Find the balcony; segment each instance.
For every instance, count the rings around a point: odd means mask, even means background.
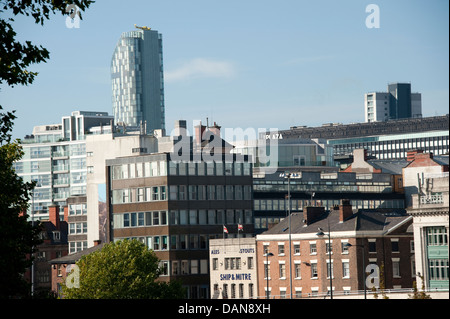
[[[432,195],[420,196],[419,199],[420,199],[420,203],[421,205],[438,204],[443,204],[444,202],[444,198],[442,194],[434,194]]]

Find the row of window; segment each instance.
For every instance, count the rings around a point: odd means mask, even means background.
[[[429,280],[449,281],[450,276],[449,273],[449,259],[430,259],[428,262],[429,276]]]
[[[448,246],[448,239],[447,228],[443,226],[438,226],[440,227],[428,227],[426,228],[427,240],[427,245],[430,246]]]
[[[69,207],[69,216],[80,215],[86,215],[87,213],[87,204],[85,203],[81,203],[83,204],[70,204]]]
[[[112,179],[114,180],[134,178],[148,177],[165,176],[167,175],[167,168],[166,161],[152,161],[154,162],[136,163],[124,164],[120,165],[116,165],[112,167]]]
[[[157,236],[133,237],[129,239],[136,239],[143,243],[150,249],[154,251],[177,250],[204,250],[208,249],[208,241],[210,237],[214,238],[215,236],[208,235],[204,234],[181,234],[177,235],[167,235]],[[115,240],[121,240],[126,238],[115,238]]]
[[[223,284],[221,289],[220,287],[219,289],[219,284],[214,284],[213,291],[214,296],[218,296],[217,297],[221,294],[223,299],[229,299],[227,298],[236,299],[234,298],[244,299],[242,298],[250,299],[254,298],[254,284],[252,283],[247,284],[247,293],[245,293],[245,285],[241,283],[239,284]],[[230,290],[229,292],[228,286],[230,286]]]
[[[377,253],[377,244],[376,239],[368,239],[368,243],[367,248],[369,253]],[[399,247],[399,238],[391,238],[391,252],[396,253],[400,252]],[[340,249],[340,254],[348,254],[348,245],[347,247],[348,240],[340,240],[340,245],[338,245]],[[318,251],[317,250],[317,241],[309,241],[309,255],[316,255]],[[285,244],[281,241],[277,246],[277,252],[279,256],[284,256],[286,252],[285,249]],[[330,242],[326,241],[325,244],[325,250],[326,254],[333,253],[333,240],[330,240]],[[293,242],[293,255],[300,255],[300,242]],[[264,244],[264,254],[269,253],[269,244]],[[410,252],[414,252],[414,243],[412,240],[410,243]]]
[[[354,208],[361,209],[393,208],[404,208],[404,199],[395,199],[383,200],[379,199],[377,200],[351,200],[351,203]],[[331,209],[336,206],[340,204],[340,200],[317,200],[311,199],[299,200],[291,199],[290,209],[293,211],[299,210],[303,210],[304,207],[312,205],[313,206],[322,206],[327,209]],[[270,211],[275,210],[280,210],[282,211],[287,210],[288,206],[288,201],[285,199],[254,199],[254,209],[257,210]]]
[[[239,270],[243,269],[242,264],[244,264],[246,269],[250,270],[254,268],[255,264],[254,263],[254,258],[252,257],[247,257],[244,263],[241,262],[241,258],[239,257],[227,257],[229,258],[224,258],[224,262],[219,264],[219,259],[217,258],[213,258],[212,261],[212,269],[215,270],[219,270],[219,268],[223,268],[220,266],[223,266],[224,271],[225,270]]]
[[[112,177],[114,180],[134,178],[161,176],[167,176],[168,174],[172,176],[251,176],[251,163],[245,162],[233,162],[229,163],[225,162],[176,162],[170,161],[167,168],[167,161],[152,161],[154,162],[134,163],[115,165],[112,168]]]
[[[252,189],[251,185],[171,185],[169,188],[169,200],[252,200]],[[122,189],[117,189],[112,191],[112,203],[117,204],[139,202],[162,201],[167,200],[167,186],[153,186],[151,187],[132,188]]]
[[[69,233],[70,235],[81,234],[87,234],[87,222],[77,222],[75,223],[69,223]]]
[[[306,268],[310,268],[310,279],[318,279],[318,264],[317,260],[312,260],[306,263],[303,263],[299,260],[294,260],[294,264],[293,271],[294,279],[298,280],[302,279],[302,269]],[[347,279],[350,278],[350,266],[349,259],[342,259],[341,264],[341,274],[343,279]],[[400,265],[400,258],[392,258],[393,276],[395,278],[401,278]],[[286,280],[286,266],[285,261],[281,260],[278,263],[278,279],[282,280]],[[331,260],[331,265],[329,260],[326,260],[326,264],[327,278],[329,279],[331,274],[332,278],[335,278],[334,266],[334,262],[335,261]],[[270,274],[270,262],[264,261],[264,279],[271,279]],[[377,263],[376,259],[369,258],[369,264],[373,264],[376,265]],[[411,267],[414,267],[412,260]],[[447,272],[448,274],[448,267]]]
[[[72,241],[70,242],[69,243],[69,254],[75,253],[83,250],[87,249],[87,241]]]
[[[113,224],[115,229],[133,227],[159,226],[164,225],[221,225],[226,224],[230,225],[239,223],[248,224],[252,224],[252,219],[253,215],[251,210],[171,210],[169,214],[165,211],[135,212],[117,214],[113,214]]]
[[[290,191],[295,192],[306,192],[310,191],[325,192],[356,192],[373,193],[392,192],[392,186],[386,183],[379,183],[380,185],[373,185],[366,183],[369,185],[364,185],[347,182],[343,182],[349,185],[336,185],[336,183],[330,182],[328,184],[321,182],[310,182],[310,184],[299,184],[290,186]],[[284,185],[264,184],[256,184],[255,182],[254,190],[262,192],[267,191],[286,192],[288,187]]]

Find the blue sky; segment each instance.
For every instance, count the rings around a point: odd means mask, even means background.
[[[30,40],[35,44],[41,44],[50,51],[50,61],[29,68],[40,73],[32,85],[9,88],[4,85],[0,87],[0,102],[6,110],[16,109],[18,118],[15,122],[14,137],[23,138],[36,125],[60,123],[61,117],[75,110],[112,112],[110,72],[109,68],[114,47],[122,32],[134,30],[134,24],[151,27],[163,34],[165,87],[166,125],[169,133],[176,119],[186,119],[191,127],[194,120],[213,121],[224,127],[287,129],[295,125],[315,126],[332,122],[348,123],[364,121],[364,92],[385,91],[389,82],[411,82],[412,91],[422,93],[422,108],[424,116],[448,114],[449,103],[449,2],[445,0],[368,0],[322,0],[312,1],[290,0],[271,1],[261,0],[220,1],[210,0],[168,0],[138,1],[99,0],[85,12],[79,28],[66,28],[65,16],[55,15],[43,26],[37,25],[28,17],[17,17],[14,26],[21,41]],[[366,28],[366,6],[372,3],[378,5],[380,12],[380,28]]]

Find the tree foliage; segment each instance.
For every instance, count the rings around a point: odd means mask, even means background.
[[[46,62],[49,57],[49,52],[46,48],[32,44],[29,40],[23,44],[16,40],[16,34],[11,23],[15,21],[12,17],[6,18],[0,17],[0,84],[5,82],[10,86],[19,85],[27,85],[33,82],[38,73],[30,71],[28,68],[30,65],[42,62]],[[35,19],[35,23],[43,25],[45,20],[50,19],[50,13],[54,13],[59,12],[66,15],[67,5],[72,4],[76,5],[83,12],[89,5],[95,1],[89,0],[72,0],[68,1],[58,0],[8,0],[0,2],[0,16],[10,13],[14,16],[21,15],[30,16]]]
[[[0,255],[0,298],[17,297],[27,296],[30,291],[29,286],[23,277],[25,270],[31,266],[32,260],[31,255],[35,246],[39,244],[38,235],[40,228],[39,224],[32,225],[27,221],[28,217],[26,213],[35,183],[25,183],[16,173],[13,166],[14,162],[20,160],[23,154],[19,139],[11,143],[11,133],[15,116],[14,111],[4,113],[0,104]],[[31,84],[38,74],[28,69],[30,65],[46,61],[49,57],[49,51],[41,46],[37,46],[28,41],[21,43],[15,38],[17,34],[14,30],[12,24],[15,16],[20,15],[31,16],[36,24],[43,25],[45,20],[50,19],[50,13],[65,13],[68,4],[75,4],[82,12],[94,1],[88,0],[1,0],[0,5],[0,85],[5,83],[9,86]]]
[[[76,264],[78,267],[79,287],[69,287],[63,282],[62,289],[64,298],[73,299],[176,299],[184,297],[184,292],[179,281],[167,283],[157,280],[161,272],[157,256],[142,243],[136,240],[123,240],[106,244],[100,249],[88,255],[83,256]]]
[[[30,254],[34,251],[34,247],[40,243],[38,236],[41,226],[37,223],[33,225],[27,221],[28,216],[26,213],[35,183],[24,182],[22,178],[17,175],[12,164],[23,156],[23,152],[18,140],[11,143],[11,138],[10,131],[15,117],[14,112],[0,113],[0,232],[1,236],[0,245],[0,298],[19,297],[23,297],[28,295],[30,290],[29,284],[23,279],[23,274],[27,268],[31,266]]]

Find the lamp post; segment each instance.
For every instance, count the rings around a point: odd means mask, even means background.
[[[329,261],[329,265],[330,285],[330,299],[333,299],[333,295],[332,276],[333,278],[332,269],[331,250],[331,239],[329,222],[328,220],[328,247]],[[318,230],[320,231],[315,235],[322,238],[325,234],[323,231],[323,229],[319,227]]]
[[[292,262],[292,255],[291,251],[292,247],[291,236],[291,209],[290,182],[291,178],[300,178],[300,176],[298,173],[284,172],[286,173],[281,173],[280,176],[288,179],[288,190],[287,199],[288,203],[287,207],[288,221],[289,235],[288,239],[289,243],[289,269],[290,291],[290,298],[291,300],[293,295],[292,290],[292,266],[291,268]]]
[[[267,284],[266,293],[266,299],[269,299],[269,267],[268,258],[272,256],[274,256],[273,253],[268,252],[265,254],[266,258],[266,280]]]
[[[350,247],[361,247],[362,249],[363,255],[362,253],[363,261],[363,277],[364,295],[364,299],[367,299],[366,289],[365,274],[366,270],[365,269],[365,246],[363,245],[353,245],[349,243],[347,243],[346,242],[345,247],[349,248]]]
[[[291,268],[292,262],[291,258],[292,260],[291,245],[292,247],[291,240],[291,209],[290,190],[290,185],[291,173],[287,173],[286,175],[288,179],[288,206],[289,226],[289,268],[290,288],[290,299],[292,299],[292,266]]]

